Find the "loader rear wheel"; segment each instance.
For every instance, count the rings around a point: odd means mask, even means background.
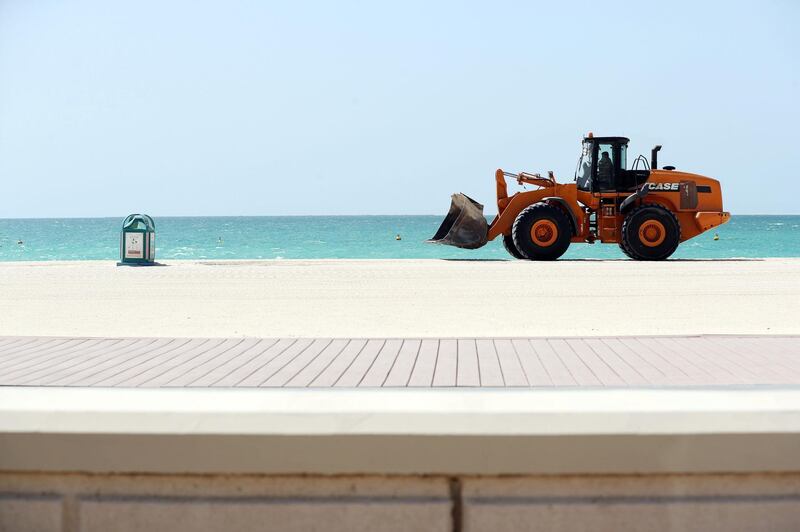
[[[532,260],[554,260],[563,255],[569,246],[571,237],[570,221],[566,214],[558,207],[545,203],[536,203],[524,209],[517,217],[512,227],[512,234],[514,246],[525,258]]]
[[[678,220],[671,211],[659,205],[651,204],[644,204],[631,211],[625,219],[622,226],[620,247],[632,258],[636,260],[662,260],[668,258],[677,248],[680,241],[680,225]]]
[[[628,257],[632,259],[636,259],[635,258],[628,249],[627,249],[622,241],[621,240],[618,244],[621,251]]]
[[[514,244],[512,234],[507,235],[503,235],[502,242],[503,240],[503,245],[507,252],[513,257],[517,259],[526,259],[519,251]]]

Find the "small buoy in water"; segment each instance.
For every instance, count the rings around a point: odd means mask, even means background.
[[[716,241],[719,240],[719,236],[718,233],[715,233],[713,239],[714,240]]]
[[[400,234],[397,234],[395,238],[396,241],[400,241],[401,239],[401,238]]]

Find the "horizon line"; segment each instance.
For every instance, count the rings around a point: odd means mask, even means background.
[[[439,216],[444,217],[446,214],[291,214],[269,215],[260,214],[254,215],[250,214],[228,215],[221,214],[207,215],[152,215],[150,216],[161,218],[263,218],[320,217],[392,217]],[[57,220],[66,219],[70,220],[79,219],[123,219],[128,215],[120,216],[42,216],[20,217],[0,217],[0,221],[9,220]],[[800,216],[800,213],[743,213],[741,214],[731,213],[731,216]],[[496,216],[496,213],[486,213],[486,216]]]

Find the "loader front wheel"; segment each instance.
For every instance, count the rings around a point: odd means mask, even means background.
[[[532,260],[555,260],[564,254],[569,246],[571,237],[570,221],[567,216],[559,207],[545,203],[536,203],[524,209],[517,217],[512,227],[512,234],[514,246],[525,258]]]
[[[509,254],[516,259],[526,259],[519,251],[514,244],[512,235],[510,234],[508,235],[503,235],[502,239],[504,247]]]
[[[621,234],[623,250],[632,258],[636,260],[664,260],[674,253],[680,243],[680,225],[678,220],[671,211],[659,205],[651,204],[646,204],[638,207],[630,212],[623,222]]]

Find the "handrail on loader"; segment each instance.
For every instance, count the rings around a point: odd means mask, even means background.
[[[537,173],[532,174],[524,171],[518,174],[502,171],[503,176],[516,180],[519,185],[524,183],[542,187],[554,186],[555,180],[553,176],[553,172],[548,172],[548,177],[544,177]]]

